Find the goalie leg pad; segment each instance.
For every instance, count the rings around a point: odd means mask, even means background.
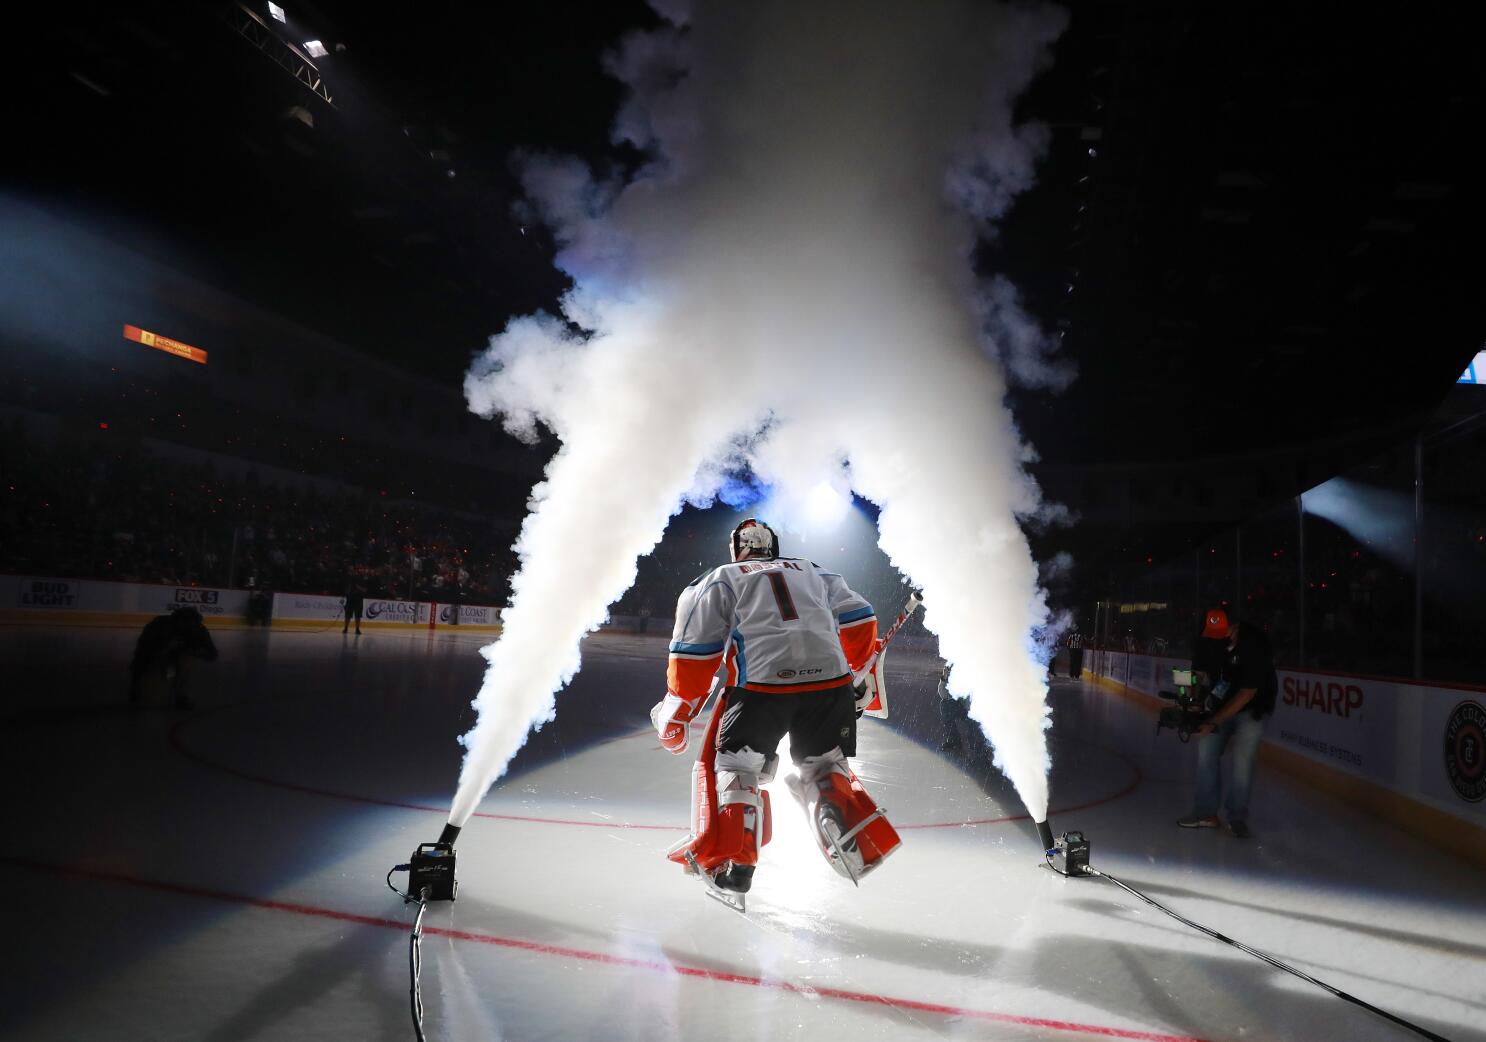
[[[806,758],[800,765],[801,774],[787,779],[790,788],[805,810],[819,847],[833,869],[855,883],[876,868],[901,845],[901,838],[861,785],[839,747],[822,756]]]
[[[767,793],[760,791],[760,775],[768,763],[764,755],[746,748],[736,752],[718,752],[716,759],[719,831],[718,853],[736,864],[757,865],[759,849],[771,839],[771,811]]]
[[[766,764],[764,755],[745,748],[738,752],[716,752],[714,769],[700,759],[693,767],[692,809],[692,835],[668,852],[670,859],[689,866],[688,855],[703,872],[710,874],[728,867],[729,863],[748,866],[757,865],[760,848],[772,839],[771,809],[768,792],[760,792],[759,777]]]

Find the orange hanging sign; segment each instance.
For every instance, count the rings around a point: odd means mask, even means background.
[[[124,324],[123,334],[126,339],[205,365],[208,357],[207,351],[154,333],[129,324]]]

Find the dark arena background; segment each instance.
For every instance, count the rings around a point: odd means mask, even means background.
[[[1486,1040],[1486,384],[1479,18],[1469,5],[1299,3],[1267,6],[1076,0],[1059,5],[778,3],[359,4],[353,2],[44,4],[11,40],[0,219],[0,775],[8,792],[0,874],[11,897],[0,1038],[17,1040],[506,1039]],[[882,660],[891,712],[859,721],[855,772],[904,841],[860,887],[830,870],[783,782],[770,783],[774,830],[741,916],[665,857],[689,830],[691,756],[667,756],[648,715],[665,690],[678,593],[728,558],[728,533],[753,514],[783,517],[781,550],[842,574],[889,628],[912,586],[925,594]],[[913,61],[879,61],[878,15],[912,41],[957,17],[989,25],[979,189],[950,197],[969,215],[954,263],[983,350],[964,363],[994,388],[965,408],[961,372],[921,341],[881,348],[866,320],[843,313],[840,343],[810,309],[940,216],[869,162],[842,169],[818,195],[770,185],[770,207],[717,218],[761,171],[811,171],[858,147],[898,173],[936,140],[937,114],[880,143],[866,129],[898,112],[966,110],[954,75],[912,79]],[[937,483],[909,506],[829,475],[791,516],[790,466],[761,449],[797,420],[773,399],[705,486],[647,484],[714,415],[725,438],[750,388],[812,382],[823,416]],[[603,356],[603,322],[698,266],[731,272],[687,362],[627,369],[583,407],[577,359]],[[1273,710],[1222,747],[1191,731],[1223,709],[1188,672],[1226,654],[1216,612],[1273,659]],[[465,819],[441,848],[473,727],[508,718],[532,732]],[[806,128],[819,103],[863,118],[786,148],[735,95],[708,95],[725,74],[781,92]],[[566,684],[471,703],[520,665],[489,651],[507,632],[579,667]],[[614,464],[564,500],[564,465],[603,437],[609,401],[640,402],[654,439],[611,438]],[[775,216],[796,253],[829,258],[785,295],[748,295]],[[1026,581],[974,570],[983,544],[935,536],[938,517],[966,517],[1025,549]],[[1030,674],[1047,807],[1030,812],[1015,729],[999,714]],[[741,127],[755,135],[730,161],[667,150],[684,131],[712,143]],[[992,517],[974,496],[1008,472],[1042,490],[1031,507],[1003,489]],[[743,316],[786,341],[780,355],[727,347]],[[1026,652],[971,668],[972,630]],[[551,387],[523,374],[560,348],[576,361]],[[832,447],[835,471],[868,479],[868,451]],[[1200,780],[1217,754],[1227,801],[1204,807]],[[651,197],[698,182],[695,209],[668,211]],[[521,348],[522,317],[544,313],[549,341]],[[560,499],[579,538],[544,534]],[[831,217],[859,205],[860,250]],[[719,109],[667,108],[693,85]]]

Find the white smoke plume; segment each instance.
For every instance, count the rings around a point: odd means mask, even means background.
[[[500,640],[483,651],[489,663],[450,821],[461,826],[533,728],[553,718],[556,693],[579,668],[578,643],[635,580],[637,559],[655,547],[681,503],[705,501],[731,462],[745,461],[783,503],[802,503],[824,480],[878,503],[880,548],[926,595],[924,622],[953,666],[950,690],[965,694],[1032,815],[1046,817],[1045,670],[1037,638],[1050,619],[1020,521],[1044,506],[1023,465],[1030,457],[1005,406],[1004,356],[1023,382],[1058,387],[1067,375],[1010,291],[976,287],[968,262],[973,244],[1030,184],[1047,132],[1013,125],[1011,104],[1043,64],[1064,20],[1057,8],[957,0],[908,4],[782,0],[702,5],[685,14],[667,0],[668,28],[624,40],[606,66],[633,86],[614,136],[649,150],[651,161],[629,184],[600,182],[574,161],[527,156],[523,170],[532,205],[556,232],[560,264],[574,279],[561,317],[532,316],[513,321],[472,369],[465,384],[471,408],[528,437],[543,424],[563,443],[534,494],[516,546],[521,559]],[[993,322],[977,299],[996,302]]]

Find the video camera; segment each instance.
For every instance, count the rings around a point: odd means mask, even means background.
[[[1176,690],[1162,690],[1158,692],[1160,697],[1175,704],[1160,709],[1156,727],[1157,733],[1166,728],[1174,729],[1180,741],[1187,742],[1193,733],[1207,721],[1209,716],[1209,692],[1201,685],[1197,684],[1192,669],[1172,669],[1172,682]]]

